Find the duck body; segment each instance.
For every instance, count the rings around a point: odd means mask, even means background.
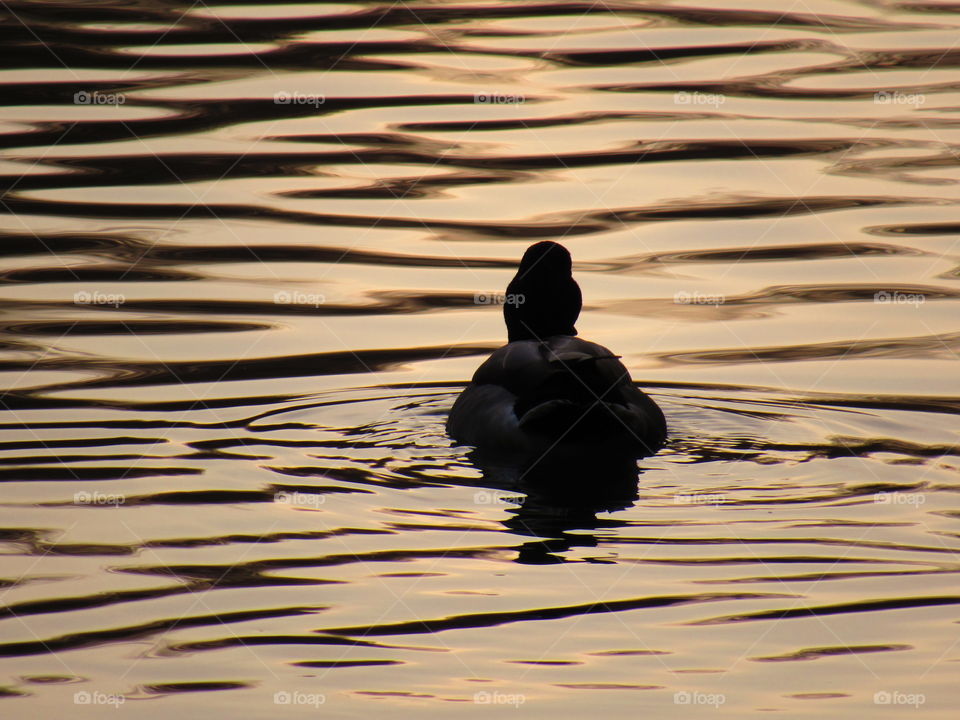
[[[507,290],[509,300],[503,309],[509,342],[494,352],[476,371],[469,386],[458,397],[448,417],[447,432],[458,442],[475,446],[487,454],[532,456],[539,462],[547,452],[558,458],[597,457],[596,451],[613,451],[640,456],[654,453],[663,444],[667,433],[665,418],[656,403],[634,385],[626,368],[608,348],[579,338],[575,325],[582,307],[582,293],[572,274],[572,259],[566,248],[556,242],[542,241],[528,247]]]
[[[626,368],[614,354],[601,345],[568,335],[555,335],[539,340],[515,340],[499,348],[478,368],[471,382],[457,399],[448,417],[447,432],[457,441],[500,454],[527,455],[566,450],[573,454],[606,450],[627,451],[637,456],[651,454],[662,445],[666,437],[666,421],[657,404],[634,385]]]

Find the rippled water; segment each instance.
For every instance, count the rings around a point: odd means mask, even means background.
[[[958,698],[958,428],[958,150],[960,146],[960,6],[947,2],[710,3],[459,2],[223,5],[109,1],[4,3],[2,91],[2,383],[2,713],[4,717],[170,717],[185,711],[215,718],[494,716],[707,717],[777,711],[780,717],[955,716]],[[445,438],[443,420],[466,378],[506,338],[497,301],[527,244],[559,239],[571,250],[585,301],[580,334],[614,349],[666,413],[672,436],[663,452],[624,468],[598,462],[543,472],[574,490],[544,494]]]

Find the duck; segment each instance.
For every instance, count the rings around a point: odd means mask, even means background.
[[[667,424],[662,410],[634,382],[619,357],[604,346],[578,337],[576,326],[582,307],[582,292],[572,273],[572,257],[563,244],[543,240],[528,247],[504,296],[503,312],[508,341],[481,364],[455,402],[447,418],[446,431],[456,442],[497,454],[535,456],[565,448],[572,459],[586,453],[616,450],[639,458],[656,452],[667,439]]]

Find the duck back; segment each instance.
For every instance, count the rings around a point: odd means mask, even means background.
[[[455,439],[468,444],[536,448],[558,444],[629,447],[646,453],[655,451],[665,439],[666,427],[663,416],[656,404],[632,383],[628,371],[615,355],[601,345],[560,334],[542,341],[522,340],[509,343],[496,351],[477,370],[469,387],[461,394],[449,416],[448,430]]]

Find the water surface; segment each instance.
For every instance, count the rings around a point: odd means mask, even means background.
[[[957,160],[960,149],[959,6],[946,2],[813,2],[775,9],[764,3],[378,2],[215,5],[102,1],[4,3],[0,175],[3,182],[0,467],[3,484],[0,656],[3,717],[169,717],[202,709],[209,718],[506,716],[705,717],[776,712],[779,717],[953,717],[957,706],[960,428]],[[586,458],[582,466],[543,469],[539,488],[563,479],[570,493],[539,492],[444,436],[444,417],[467,378],[506,336],[497,302],[527,245],[548,238],[570,248],[585,301],[580,334],[613,349],[666,412],[672,437],[659,455],[626,465]]]

